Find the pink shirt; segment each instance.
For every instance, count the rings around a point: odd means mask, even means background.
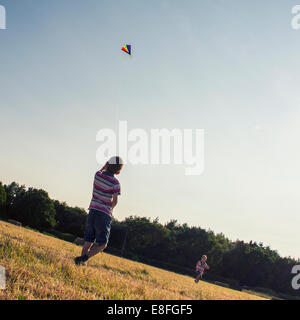
[[[112,217],[112,200],[113,194],[121,195],[120,188],[120,184],[118,180],[114,176],[114,175],[107,171],[98,171],[95,175],[93,189],[93,193],[91,202],[88,210],[92,209],[100,211],[105,213]]]

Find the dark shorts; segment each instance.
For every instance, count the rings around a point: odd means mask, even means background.
[[[87,242],[95,242],[101,244],[107,244],[109,239],[112,218],[107,214],[97,210],[91,209],[89,212],[86,223],[84,236],[84,240]]]

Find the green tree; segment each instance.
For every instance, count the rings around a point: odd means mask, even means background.
[[[165,257],[168,253],[168,249],[167,245],[169,236],[169,230],[165,228],[159,223],[157,219],[154,219],[154,221],[144,217],[131,216],[125,219],[124,223],[126,226],[127,230],[126,251],[131,251],[138,255],[145,256],[152,259],[160,259]]]
[[[1,182],[0,183],[0,217],[6,218],[6,203],[7,197],[5,189]]]
[[[28,191],[18,193],[14,199],[13,208],[11,216],[24,224],[39,230],[45,230],[49,228],[53,228],[56,224],[55,215],[56,214],[53,202],[49,197],[47,192],[40,189],[29,188]]]
[[[21,186],[15,182],[12,182],[12,183],[8,185],[4,185],[5,190],[7,195],[6,208],[6,210],[9,217],[10,215],[12,210],[13,210],[16,198],[26,192],[25,186],[23,185]]]
[[[56,213],[56,218],[57,224],[55,228],[57,230],[64,233],[69,233],[75,235],[79,237],[83,237],[84,230],[87,214],[85,210],[77,207],[73,208],[68,206],[65,202],[60,202],[56,200],[53,202]]]

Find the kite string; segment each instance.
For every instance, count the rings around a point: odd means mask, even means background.
[[[119,104],[120,98],[121,92],[120,94],[121,89],[119,85],[118,87],[116,96],[115,113],[115,132],[117,141],[115,142],[117,143],[116,148],[119,144],[118,138],[119,136],[119,119],[119,110],[120,112]],[[116,150],[117,152],[118,154],[118,150]]]
[[[119,108],[118,103],[117,101],[115,108],[115,132],[117,136],[118,130],[118,124],[119,118],[118,120],[119,116]]]

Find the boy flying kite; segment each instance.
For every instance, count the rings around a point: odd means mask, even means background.
[[[120,182],[115,178],[115,174],[119,174],[119,173],[123,167],[123,163],[121,157],[112,157],[100,171],[96,172],[94,180],[92,199],[89,208],[89,212],[86,223],[84,237],[85,242],[83,246],[81,256],[75,258],[74,261],[76,265],[84,264],[90,258],[103,251],[107,246],[109,238],[111,226],[113,210],[117,204],[120,193]]]

